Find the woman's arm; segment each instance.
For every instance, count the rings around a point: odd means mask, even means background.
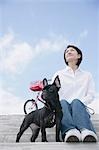
[[[89,74],[89,78],[87,88],[86,96],[84,97],[83,97],[81,101],[86,105],[90,104],[94,99],[95,97],[95,84],[93,78],[91,74]]]

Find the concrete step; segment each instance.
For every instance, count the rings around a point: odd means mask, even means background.
[[[15,143],[17,133],[18,133],[20,126],[24,117],[24,115],[0,115],[0,143]],[[30,136],[31,138],[32,133],[30,128],[28,128],[24,133],[20,140],[20,143],[27,142],[31,141],[30,140]],[[49,142],[55,142],[55,127],[47,129],[47,138]],[[92,119],[94,126],[95,126],[98,137],[99,140],[99,115],[94,115],[93,117],[92,115]],[[39,142],[41,141],[41,133],[40,133],[36,141]]]
[[[37,142],[33,143],[1,143],[0,146],[0,150],[80,150],[78,149],[83,150],[90,150],[88,149],[93,150],[99,150],[99,143],[89,143],[91,144],[87,143],[70,143],[60,142],[62,143],[54,142],[50,142],[46,143],[40,142]]]
[[[24,115],[0,115],[0,143],[15,143],[16,139],[16,136],[19,130],[19,129],[24,117]],[[29,142],[32,135],[32,132],[30,128],[28,128],[24,133],[21,138],[20,141],[21,142]],[[49,128],[51,129],[47,129],[47,137],[48,141],[52,142],[55,141],[55,128]],[[40,133],[36,141],[39,142],[41,141],[41,133]]]

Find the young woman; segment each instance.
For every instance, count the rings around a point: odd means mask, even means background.
[[[62,137],[64,141],[69,142],[80,142],[78,141],[87,142],[96,142],[97,140],[97,136],[94,128],[90,119],[90,115],[88,112],[88,110],[87,105],[91,103],[94,99],[94,95],[95,91],[94,86],[94,82],[91,73],[88,72],[83,70],[80,68],[80,64],[82,60],[82,54],[81,50],[77,47],[73,45],[68,45],[65,51],[64,52],[64,59],[67,66],[65,69],[59,71],[54,74],[53,79],[58,75],[59,75],[61,86],[59,93],[60,98],[63,112],[62,124],[61,129]]]

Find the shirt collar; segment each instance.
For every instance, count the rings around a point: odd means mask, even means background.
[[[66,67],[66,71],[70,72],[73,71],[71,67],[67,66]],[[75,72],[80,72],[82,70],[80,69],[82,68],[78,67]]]

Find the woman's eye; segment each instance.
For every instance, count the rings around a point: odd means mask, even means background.
[[[65,53],[68,53],[68,51],[67,49]]]
[[[66,50],[66,53],[72,52],[76,50],[73,49],[68,49],[70,50]]]

